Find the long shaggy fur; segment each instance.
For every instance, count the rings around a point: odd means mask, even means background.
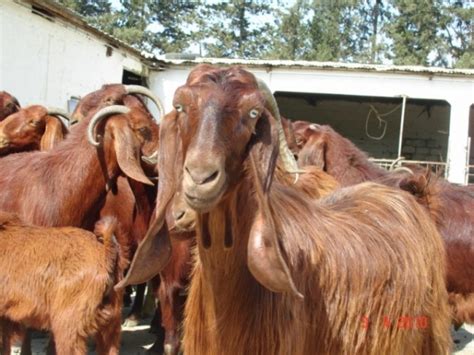
[[[273,178],[278,152],[278,126],[273,115],[276,111],[267,95],[259,91],[254,75],[238,67],[222,69],[202,64],[191,72],[185,85],[176,90],[174,101],[184,109],[169,113],[162,121],[160,141],[160,185],[157,213],[124,281],[118,287],[148,278],[156,271],[161,271],[170,255],[170,243],[166,231],[165,212],[176,189],[176,168],[178,156],[178,139],[182,142],[184,162],[182,187],[187,203],[199,211],[197,227],[197,252],[185,315],[183,349],[186,354],[444,354],[449,350],[449,316],[444,278],[444,253],[441,239],[429,217],[409,194],[376,184],[366,184],[338,190],[319,201],[296,188]],[[398,324],[399,317],[407,317],[410,322],[419,317],[427,317],[421,326]],[[391,322],[384,328],[384,320]]]
[[[391,174],[381,181],[382,183],[400,188],[415,196],[418,202],[427,209],[443,238],[447,257],[447,287],[449,294],[449,300],[453,310],[453,318],[455,323],[459,325],[465,322],[473,324],[474,320],[474,192],[471,188],[452,184],[441,178],[434,176],[430,171],[423,172]]]
[[[411,167],[413,174],[406,172],[390,172],[384,171],[368,160],[367,156],[348,140],[340,135],[328,126],[311,125],[306,122],[298,122],[295,130],[297,135],[304,145],[299,154],[300,164],[316,164],[322,167],[339,182],[343,185],[350,185],[370,180],[405,190],[416,197],[418,202],[428,210],[442,237],[446,248],[447,260],[447,286],[453,311],[453,319],[455,323],[460,324],[464,322],[474,323],[474,263],[474,195],[468,187],[456,186],[416,166]],[[310,159],[317,156],[319,159]]]
[[[188,354],[244,353],[261,354],[326,354],[330,353],[351,354],[445,354],[449,348],[449,315],[443,275],[444,265],[443,248],[437,231],[418,205],[411,198],[379,185],[367,184],[341,190],[317,203],[308,200],[294,190],[276,184],[272,187],[271,202],[275,220],[279,227],[279,239],[289,253],[285,255],[297,287],[306,297],[301,302],[289,295],[272,293],[257,283],[246,266],[246,251],[248,234],[256,206],[251,186],[247,181],[201,223],[207,223],[213,245],[212,249],[204,249],[200,243],[186,310],[184,345],[184,351]],[[225,214],[230,214],[235,243],[233,250],[222,249],[225,226]],[[406,329],[397,324],[402,316],[410,316],[414,323]],[[427,329],[418,329],[414,322],[417,317],[428,317]],[[384,201],[384,208],[379,207],[381,197]],[[199,231],[198,240],[203,237]],[[366,330],[365,319],[369,322]]]

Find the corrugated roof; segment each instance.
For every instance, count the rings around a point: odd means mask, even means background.
[[[306,61],[276,60],[253,60],[235,59],[213,58],[197,58],[193,60],[185,60],[157,58],[162,65],[195,65],[203,63],[218,65],[243,65],[251,67],[276,68],[316,69],[342,70],[355,71],[381,72],[396,73],[422,74],[435,75],[458,76],[463,76],[474,77],[474,69],[453,69],[433,67],[413,66],[379,65],[355,63],[328,62]]]

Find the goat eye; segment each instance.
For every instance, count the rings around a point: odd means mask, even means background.
[[[177,112],[182,112],[183,110],[183,106],[179,104],[175,105],[175,108]]]
[[[148,140],[151,139],[151,130],[147,127],[142,127],[138,129],[139,132],[142,137]]]
[[[252,118],[257,118],[259,114],[259,111],[257,109],[253,109],[249,112],[249,116]]]

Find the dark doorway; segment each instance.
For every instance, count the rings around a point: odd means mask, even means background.
[[[141,85],[147,87],[148,87],[146,77],[141,76],[127,70],[123,70],[122,83],[128,85]]]
[[[378,159],[396,159],[398,155],[402,101],[402,97],[376,97],[284,92],[276,92],[275,96],[281,111],[282,115],[292,120],[304,120],[332,126],[336,131],[349,139],[372,157]],[[407,98],[406,105],[401,154],[407,160],[439,162],[446,162],[449,135],[450,105],[445,101]]]

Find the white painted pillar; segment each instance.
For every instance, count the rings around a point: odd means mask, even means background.
[[[461,184],[465,183],[466,166],[467,164],[466,159],[468,148],[469,116],[470,107],[473,102],[473,97],[468,102],[468,98],[457,98],[449,101],[451,106],[450,119],[448,155],[448,175],[447,177],[450,182]]]

